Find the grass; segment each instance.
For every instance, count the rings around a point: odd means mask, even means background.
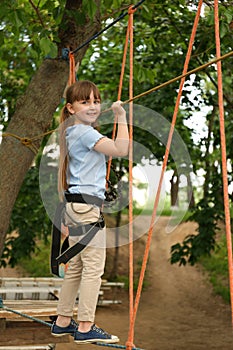
[[[226,239],[225,235],[222,235],[219,242],[211,256],[201,257],[200,262],[209,275],[209,279],[213,286],[214,291],[216,294],[221,296],[226,303],[230,303],[229,279],[228,266],[228,259]]]
[[[49,241],[46,245],[44,242],[39,241],[37,245],[37,249],[35,253],[30,257],[26,257],[20,261],[20,265],[27,273],[29,275],[32,277],[48,277],[52,276],[52,275],[50,271],[50,243]]]

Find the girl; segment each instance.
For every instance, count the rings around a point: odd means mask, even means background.
[[[101,100],[99,91],[95,84],[89,81],[79,81],[70,86],[66,93],[66,104],[62,110],[61,119],[60,161],[59,172],[59,192],[67,200],[64,218],[65,225],[70,228],[69,245],[71,246],[78,242],[83,236],[79,233],[75,234],[75,228],[84,225],[101,221],[101,208],[105,198],[106,166],[105,156],[126,156],[128,152],[129,137],[125,111],[121,105],[120,101],[113,103],[111,107],[117,119],[118,127],[116,140],[112,140],[104,136],[92,127],[101,113]],[[58,317],[52,328],[52,335],[59,336],[67,334],[73,335],[75,343],[92,343],[96,342],[115,343],[119,341],[118,337],[109,334],[94,324],[95,313],[101,282],[101,277],[104,271],[106,251],[105,246],[106,230],[103,226],[97,233],[89,244],[82,252],[71,259],[62,286],[57,309]],[[79,291],[78,316],[78,326],[72,319],[74,305]]]

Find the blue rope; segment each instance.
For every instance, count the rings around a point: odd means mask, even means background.
[[[42,320],[26,314],[20,312],[9,308],[5,306],[4,306],[2,298],[0,296],[0,310],[1,308],[9,312],[11,312],[21,316],[25,318],[27,318],[31,320],[42,324],[51,328],[51,324]],[[112,344],[103,343],[99,342],[96,342],[95,345],[101,346],[110,347],[118,349],[126,349],[126,346],[122,345]],[[138,348],[132,348],[132,350],[142,350],[144,349]]]
[[[1,308],[6,310],[7,311],[14,313],[21,316],[25,318],[27,318],[34,321],[50,327],[51,329],[51,324],[42,320],[39,319],[23,313],[19,312],[15,310],[13,310],[5,306],[4,306],[2,298],[0,298],[0,310]]]
[[[78,47],[76,49],[72,50],[72,53],[75,53],[81,49],[99,36],[104,32],[114,25],[119,21],[125,17],[127,14],[128,16],[128,12],[123,12],[120,16],[115,19],[114,21],[104,28],[95,34],[82,44]],[[68,49],[64,49],[62,53],[62,58],[64,59],[68,59],[67,50],[70,50]],[[140,0],[138,3],[133,6],[133,9],[135,9],[141,5],[145,0]]]
[[[126,346],[122,345],[112,344],[98,342],[94,344],[100,346],[110,347],[118,349],[126,349]],[[132,348],[132,350],[142,350],[144,349],[138,348]]]

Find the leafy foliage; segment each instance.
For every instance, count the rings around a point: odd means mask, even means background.
[[[198,234],[194,235],[190,235],[185,238],[181,245],[179,242],[171,247],[171,264],[178,263],[180,265],[186,265],[186,263],[193,265],[198,262],[201,256],[210,255],[215,247],[215,240],[216,234],[219,229],[219,223],[223,218],[224,213],[223,208],[223,199],[222,192],[221,179],[215,168],[215,171],[212,177],[213,182],[211,187],[210,187],[207,195],[201,199],[194,210],[193,215],[188,220],[198,222]]]
[[[20,259],[26,256],[30,257],[31,252],[35,252],[37,239],[42,239],[46,242],[51,230],[51,223],[46,213],[40,196],[39,185],[39,173],[37,167],[32,167],[29,171],[22,186],[13,210],[10,225],[9,232],[13,232],[8,237],[5,243],[5,248],[1,260],[1,265],[5,266],[9,264],[14,267]]]

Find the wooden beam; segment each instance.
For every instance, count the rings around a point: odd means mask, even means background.
[[[29,345],[47,344],[54,343],[69,343],[69,336],[65,336],[57,337],[52,336],[51,333],[50,327],[48,327],[38,323],[30,321],[13,321],[7,320],[5,325],[5,329],[0,329],[0,346],[10,346]]]
[[[0,346],[0,350],[54,350],[56,345],[54,344],[50,344],[46,345],[36,345],[22,346],[16,345],[18,346]]]

